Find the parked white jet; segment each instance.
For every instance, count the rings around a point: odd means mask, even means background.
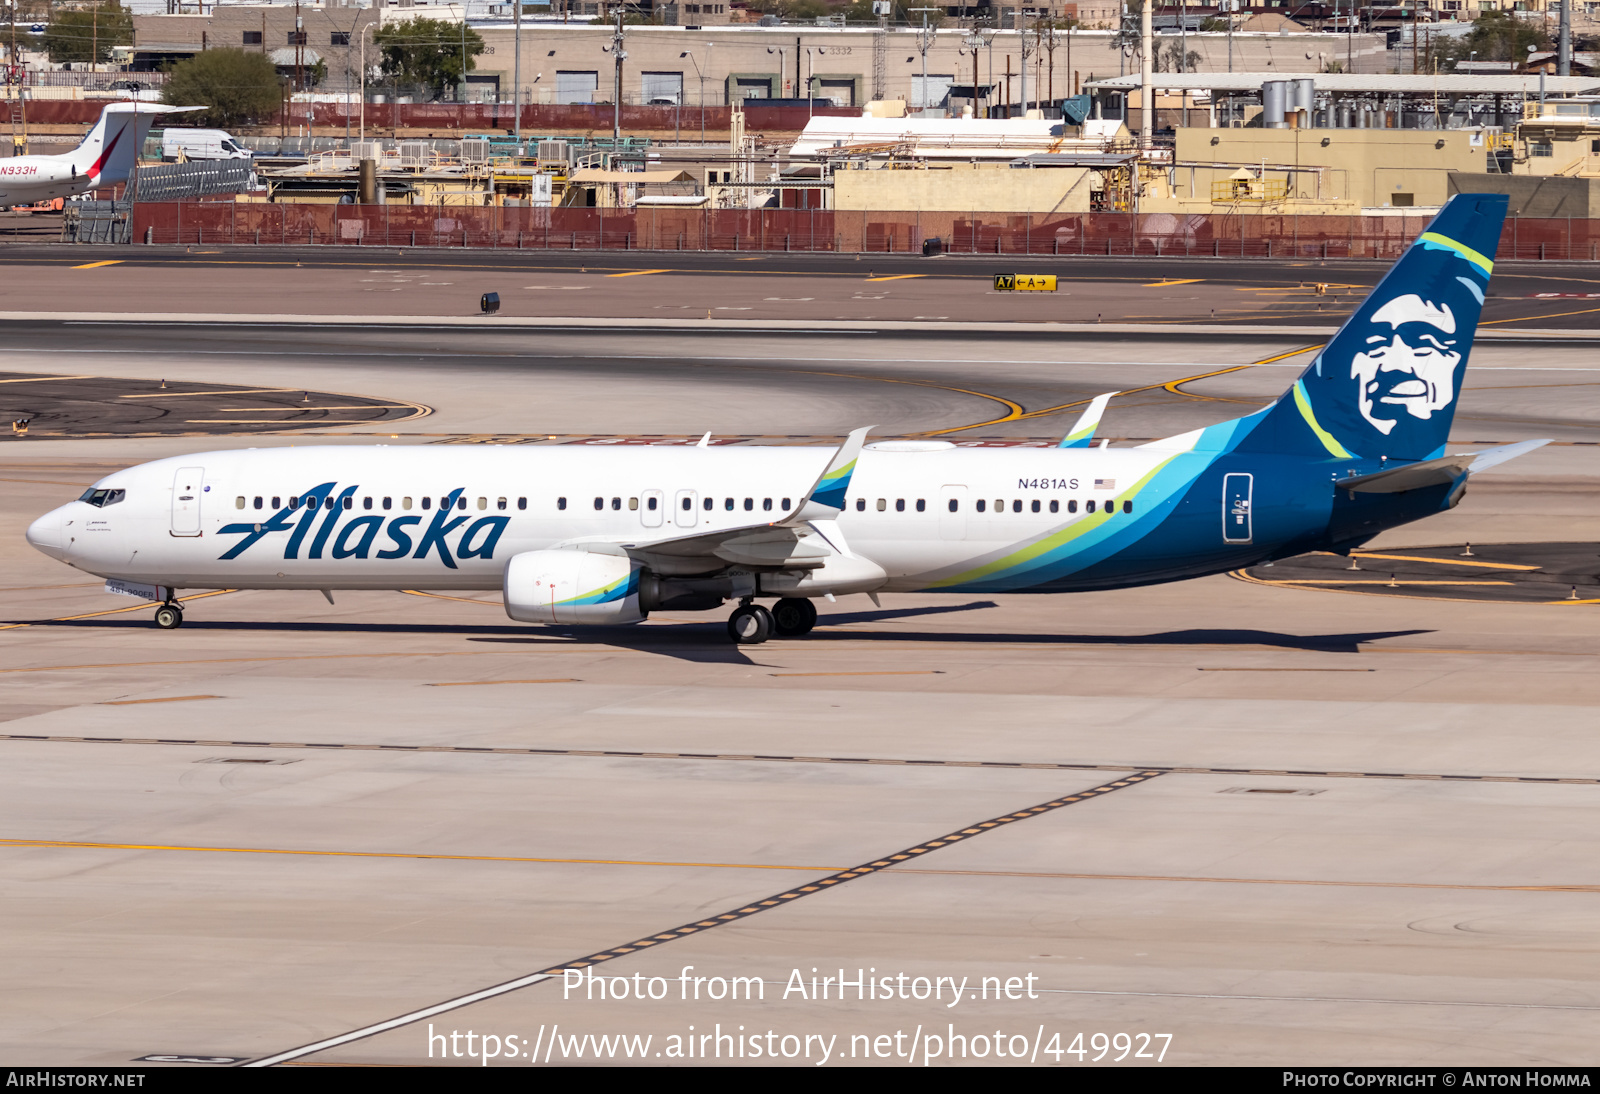
[[[84,193],[92,189],[128,180],[143,142],[156,118],[163,114],[205,109],[201,107],[177,107],[133,101],[109,103],[77,149],[58,155],[31,155],[0,159],[0,206],[20,205]]]

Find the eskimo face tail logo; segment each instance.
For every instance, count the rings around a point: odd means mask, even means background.
[[[1455,367],[1462,361],[1455,317],[1447,301],[1429,301],[1414,293],[1391,299],[1368,318],[1368,331],[1351,363],[1351,376],[1358,384],[1358,403],[1362,417],[1385,436],[1405,417],[1426,420],[1447,409],[1455,399]]]
[[[321,560],[327,549],[333,559],[425,559],[435,552],[444,568],[458,569],[458,559],[492,559],[499,540],[510,521],[510,516],[486,516],[473,520],[466,516],[454,516],[465,490],[459,487],[439,499],[427,528],[420,527],[428,516],[410,514],[387,516],[354,508],[353,499],[359,487],[354,485],[338,491],[334,482],[325,482],[291,499],[295,504],[281,508],[262,521],[225,525],[218,534],[243,536],[219,558],[225,561],[236,559],[271,534],[286,533],[281,558],[297,561],[304,546],[307,560]]]

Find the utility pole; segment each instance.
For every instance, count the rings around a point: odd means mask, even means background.
[[[1017,11],[1021,25],[1019,29],[1020,39],[1020,103],[1023,117],[1027,116],[1029,98],[1028,93],[1028,64],[1029,54],[1026,18],[1023,9],[1019,7]]]
[[[936,32],[930,27],[927,13],[931,11],[943,11],[939,8],[919,7],[906,9],[923,13],[922,27],[918,35],[918,45],[921,55],[922,82],[918,108],[924,110],[928,108],[927,97],[928,93],[927,76],[927,54],[935,39]]]
[[[1571,6],[1572,0],[1560,0],[1560,10],[1558,52],[1558,75],[1564,77],[1571,75]]]
[[[1149,148],[1153,142],[1154,104],[1152,71],[1153,61],[1153,47],[1152,0],[1143,0],[1140,18],[1141,52],[1140,65],[1141,109],[1141,140],[1143,147]]]
[[[295,72],[294,91],[304,91],[302,70],[303,66],[303,24],[300,9],[300,1],[296,0],[295,7],[295,30],[294,34],[295,54]]]
[[[514,117],[514,137],[520,144],[521,128],[520,120],[522,83],[521,78],[521,37],[523,6],[523,0],[514,0],[514,48],[515,52],[513,81]]]
[[[620,112],[622,92],[622,81],[623,63],[627,55],[624,48],[624,36],[623,24],[624,4],[619,2],[615,8],[616,20],[612,43],[602,47],[603,51],[611,53],[614,59],[614,117],[613,152],[620,142]]]

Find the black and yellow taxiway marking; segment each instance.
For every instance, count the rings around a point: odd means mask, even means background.
[[[229,747],[411,753],[433,753],[741,762],[964,768],[1007,770],[1093,772],[1153,772],[1159,774],[1179,774],[1404,780],[1585,785],[1600,785],[1600,778],[1331,770],[1246,768],[1188,765],[1007,761],[855,756],[558,748],[247,740],[0,734],[0,741],[181,746],[224,748]]]
[[[1362,596],[1387,596],[1431,602],[1448,602],[1513,606],[1580,606],[1600,603],[1600,599],[1565,598],[1545,600],[1508,600],[1430,595],[1408,596],[1404,593],[1384,593],[1382,589],[1424,586],[1443,587],[1498,586],[1514,586],[1516,582],[1485,580],[1421,580],[1364,578],[1358,579],[1262,579],[1242,569],[1229,572],[1226,576],[1245,582],[1272,588],[1338,593]],[[1434,652],[1473,652],[1440,650]]]

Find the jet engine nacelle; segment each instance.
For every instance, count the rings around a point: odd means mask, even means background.
[[[503,580],[504,605],[508,616],[514,620],[547,624],[610,625],[639,623],[648,614],[640,605],[641,565],[626,557],[575,550],[547,550],[519,553],[508,561]]]

